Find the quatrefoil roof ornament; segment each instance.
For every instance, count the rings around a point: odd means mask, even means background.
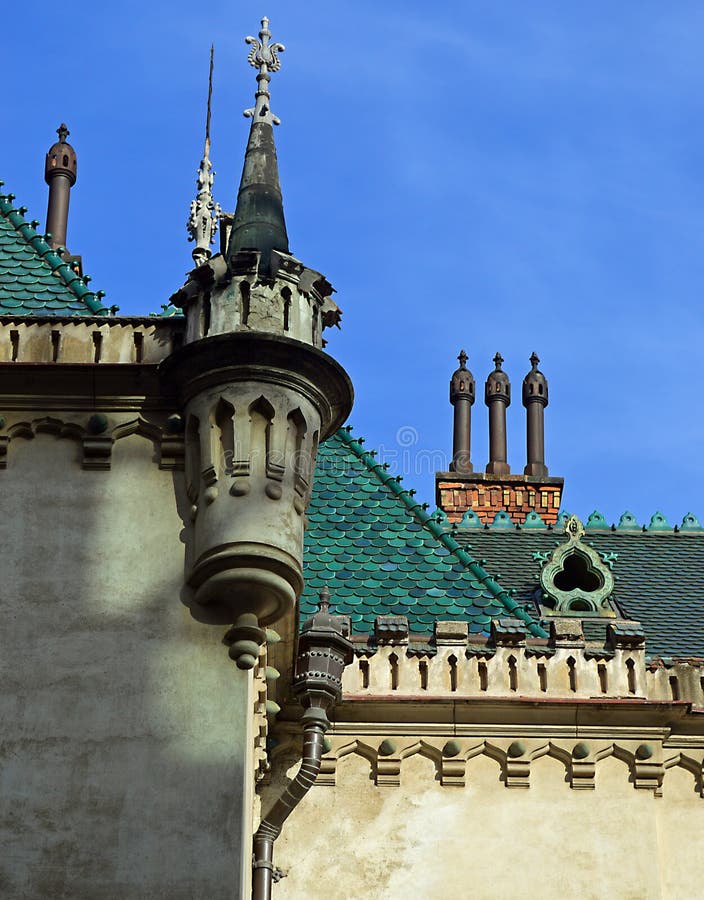
[[[611,571],[611,559],[606,560],[584,540],[585,532],[584,526],[577,516],[571,514],[565,521],[565,539],[546,559],[540,574],[540,581],[543,592],[554,602],[553,612],[562,615],[590,615],[613,616],[614,612],[607,603],[614,590],[614,577]]]

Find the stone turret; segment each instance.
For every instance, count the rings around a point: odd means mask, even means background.
[[[293,611],[302,587],[302,551],[305,510],[309,501],[318,445],[342,424],[352,408],[353,389],[345,370],[323,351],[323,329],[339,322],[340,314],[327,279],[289,254],[276,158],[269,93],[270,73],[279,70],[282,45],[271,42],[266,18],[258,38],[248,38],[250,63],[258,70],[255,108],[245,113],[253,117],[228,251],[206,260],[192,272],[186,285],[171,299],[186,313],[186,345],[163,364],[163,376],[177,382],[185,408],[187,489],[192,506],[193,544],[188,580],[199,602],[227,607],[235,624],[231,654],[242,668],[254,663],[256,644],[264,641],[262,627]]]

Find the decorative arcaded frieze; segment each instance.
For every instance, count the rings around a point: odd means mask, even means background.
[[[183,435],[178,433],[178,416],[172,416],[162,426],[140,417],[125,419],[111,414],[97,413],[74,420],[72,412],[59,416],[45,416],[29,420],[17,420],[13,417],[0,417],[0,469],[7,469],[10,443],[22,440],[31,440],[39,434],[49,434],[61,439],[68,439],[78,442],[82,449],[81,467],[87,470],[107,470],[111,468],[112,453],[115,443],[123,438],[135,434],[152,441],[158,451],[157,456],[159,469],[176,470],[183,468],[184,446]]]
[[[351,754],[365,759],[369,765],[370,777],[378,786],[397,787],[403,783],[405,762],[418,755],[433,762],[428,774],[444,786],[463,787],[472,783],[472,762],[483,755],[497,762],[497,780],[510,789],[530,789],[532,770],[540,759],[547,756],[557,760],[564,766],[566,781],[573,790],[593,790],[598,786],[600,762],[612,756],[622,762],[624,776],[636,790],[651,790],[654,796],[660,796],[668,768],[681,767],[693,775],[693,790],[704,796],[704,742],[685,752],[667,746],[665,741],[635,733],[629,738],[615,741],[589,735],[577,739],[573,734],[554,741],[518,733],[490,739],[457,736],[424,738],[390,732],[387,736],[363,734],[355,737],[334,731],[328,734],[320,773],[315,784],[331,787],[338,783],[339,762]],[[290,740],[280,743],[273,755],[274,761],[279,754],[294,749],[296,742],[292,735]]]

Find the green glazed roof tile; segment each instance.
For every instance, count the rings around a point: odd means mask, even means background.
[[[110,312],[100,301],[101,294],[88,289],[84,280],[80,278],[24,217],[23,213],[13,206],[14,195],[0,195],[0,314],[17,315],[104,316]]]
[[[357,630],[372,631],[376,616],[394,614],[407,616],[411,630],[426,631],[435,619],[467,620],[473,633],[487,632],[491,619],[508,615],[522,619],[535,636],[547,636],[543,630],[475,560],[467,548],[461,548],[437,513],[428,514],[399,481],[382,466],[343,428],[320,446],[313,494],[309,510],[304,553],[305,588],[301,600],[301,613],[304,619],[316,609],[319,592],[328,585],[336,613],[350,615]]]

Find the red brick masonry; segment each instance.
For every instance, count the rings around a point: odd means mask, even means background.
[[[466,511],[471,508],[483,523],[490,524],[498,511],[505,510],[518,525],[523,523],[528,512],[534,511],[540,514],[546,524],[554,524],[558,516],[564,482],[563,478],[516,475],[496,476],[481,472],[463,476],[452,472],[437,472],[436,477],[436,503],[446,514],[450,522],[459,522]]]

